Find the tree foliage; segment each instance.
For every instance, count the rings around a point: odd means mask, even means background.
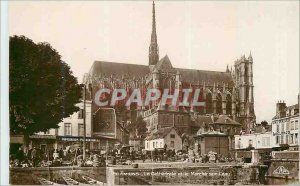
[[[261,125],[264,127],[267,127],[268,126],[268,122],[265,120],[263,121],[261,121]]]
[[[29,135],[41,131],[45,131],[51,128],[57,128],[59,122],[61,122],[63,118],[68,116],[79,109],[79,108],[74,105],[80,101],[82,86],[78,84],[77,79],[73,76],[72,72],[67,64],[61,60],[61,55],[47,43],[35,43],[31,40],[23,36],[15,36],[10,37],[9,56],[9,66],[10,76],[9,80],[10,108],[10,129],[12,133],[21,133]]]
[[[138,118],[137,116],[137,119],[128,125],[127,128],[130,134],[130,136],[139,137],[144,138],[146,135],[147,130],[146,125],[146,123],[140,115]]]

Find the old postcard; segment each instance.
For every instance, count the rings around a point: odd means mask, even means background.
[[[16,185],[156,185],[274,185],[296,184],[299,179],[299,1],[68,1],[8,1],[8,10],[9,82],[9,138],[9,177],[5,183]]]

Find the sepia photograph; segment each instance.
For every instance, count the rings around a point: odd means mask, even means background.
[[[1,49],[1,158],[7,156],[5,165],[1,159],[1,185],[220,185],[299,185],[299,16],[299,1],[161,1],[146,1],[13,1],[1,2],[1,21],[6,19],[7,23],[1,26]]]

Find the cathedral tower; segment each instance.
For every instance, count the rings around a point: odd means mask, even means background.
[[[255,121],[254,102],[253,87],[254,89],[253,82],[253,59],[250,51],[250,55],[247,59],[244,55],[238,60],[235,63],[235,73],[234,75],[235,87],[238,93],[238,102],[237,115],[239,122],[243,124],[243,128],[248,130],[252,128]]]
[[[159,50],[157,42],[156,26],[155,13],[155,5],[153,0],[152,21],[152,25],[151,42],[149,48],[149,65],[156,65],[159,60]]]

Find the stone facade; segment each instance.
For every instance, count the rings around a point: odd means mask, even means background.
[[[92,83],[92,90],[91,94],[93,98],[96,91],[102,88],[107,88],[112,90],[117,88],[124,89],[129,93],[134,89],[139,88],[142,92],[142,99],[145,99],[145,93],[147,89],[158,89],[162,90],[166,88],[170,90],[179,89],[192,89],[194,93],[196,89],[200,89],[198,101],[205,102],[205,106],[194,106],[170,108],[159,108],[159,102],[154,102],[149,106],[143,106],[131,105],[127,110],[135,111],[136,115],[144,115],[144,113],[149,111],[154,114],[153,119],[158,123],[154,128],[160,126],[159,119],[162,112],[155,112],[155,110],[164,110],[170,119],[173,115],[168,111],[179,112],[174,115],[179,115],[182,109],[187,113],[196,113],[201,115],[214,114],[216,115],[225,114],[242,124],[242,129],[249,130],[255,122],[253,76],[253,59],[251,53],[247,58],[244,56],[234,62],[234,69],[228,67],[224,72],[190,69],[186,69],[173,67],[170,58],[166,55],[159,60],[159,50],[156,30],[155,7],[153,3],[153,16],[151,40],[149,48],[149,61],[148,65],[142,65],[101,61],[95,61],[89,71],[84,77],[83,82]],[[131,113],[125,120],[133,120],[137,117]],[[187,128],[182,126],[183,132],[189,132]],[[149,120],[149,115],[147,114],[145,121]],[[93,108],[95,110],[98,108],[95,104]],[[124,106],[120,106],[122,109]]]
[[[197,132],[194,137],[196,141],[195,145],[195,149],[200,155],[206,154],[210,151],[220,154],[226,157],[230,155],[231,150],[234,148],[233,145],[234,144],[233,135],[237,133],[241,130],[241,124],[231,119],[226,115],[220,115],[215,117],[211,116],[198,116],[194,118],[193,129],[197,129]]]
[[[129,144],[129,132],[121,123],[117,122],[116,129],[116,139],[119,143],[124,144]]]
[[[225,157],[228,157],[230,152],[229,141],[228,136],[223,134],[215,133],[206,133],[208,134],[203,134],[195,137],[196,141],[196,148],[198,151],[199,155],[202,155],[207,154],[211,151],[222,155]]]
[[[186,112],[174,111],[158,110],[154,110],[152,109],[145,112],[144,113],[144,120],[145,120],[147,124],[147,128],[149,132],[152,131],[156,131],[160,129],[161,128],[174,126],[175,127],[182,133],[190,133],[190,115]]]

